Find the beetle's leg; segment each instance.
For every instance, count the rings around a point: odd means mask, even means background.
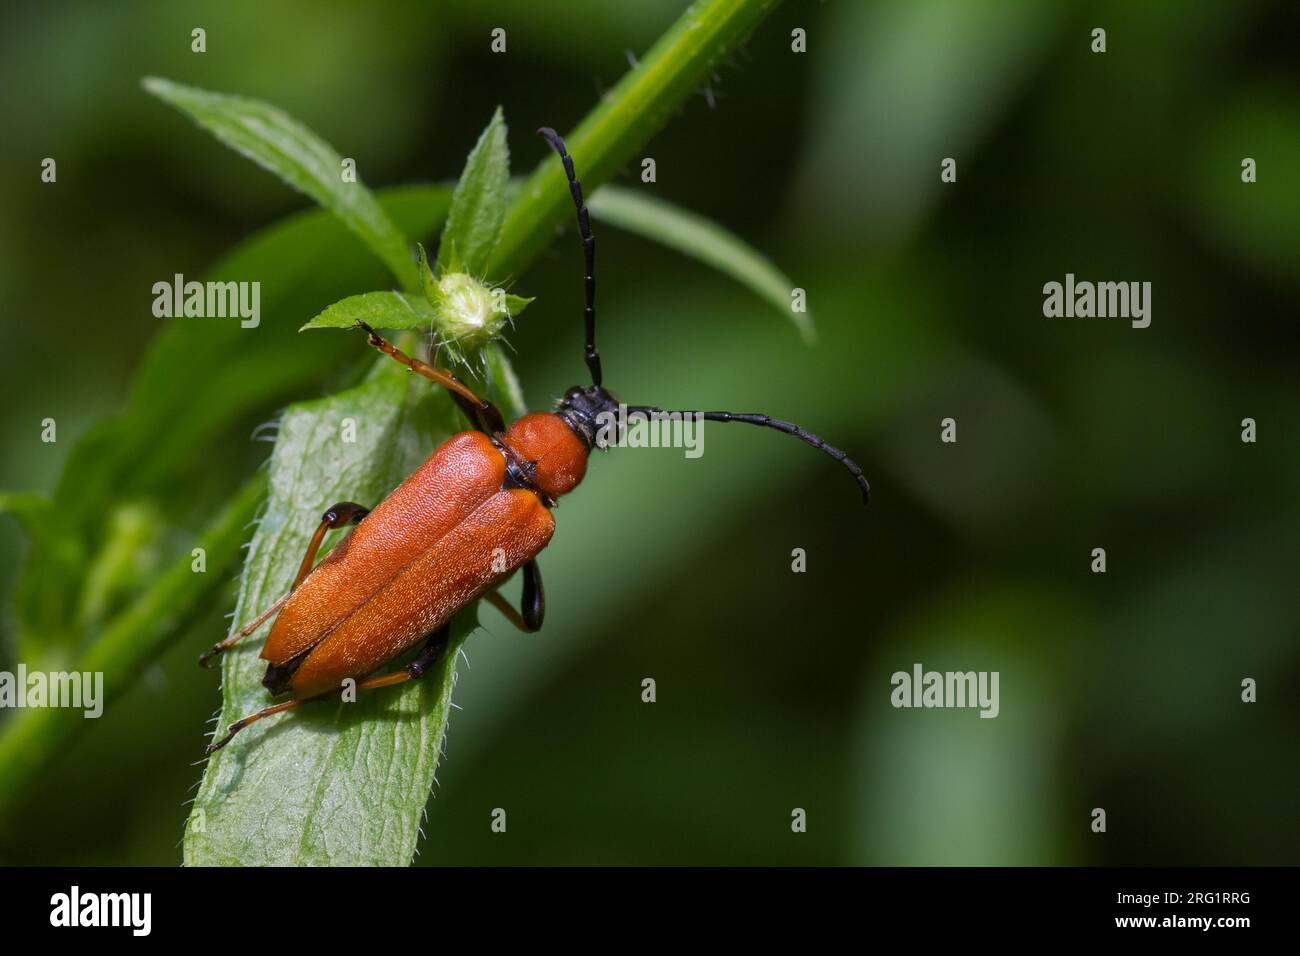
[[[518,629],[526,631],[527,629],[521,614],[498,591],[493,590],[483,595],[483,599],[491,604]]]
[[[545,612],[545,595],[539,567],[535,559],[525,564],[523,570],[523,589],[521,601],[525,623],[529,631],[541,630]]]
[[[351,524],[359,523],[369,512],[368,508],[352,502],[340,502],[330,507],[323,513],[321,521],[313,535],[290,592],[296,589],[312,570],[316,556],[326,534],[329,530],[341,528]]]
[[[475,429],[490,435],[494,433],[489,424],[485,421],[482,409],[456,392],[448,392]]]
[[[301,704],[321,699],[330,695],[325,694],[312,697],[286,701],[266,708],[236,721],[229,726],[227,734],[219,740],[208,745],[205,751],[205,755],[210,755],[228,744],[239,731],[262,719],[297,707]]]
[[[446,647],[450,631],[450,625],[446,624],[430,635],[421,651],[405,668],[394,673],[361,681],[356,685],[356,690],[366,690],[399,684],[421,677],[436,660]],[[236,721],[229,726],[227,734],[220,740],[208,745],[205,752],[209,755],[225,746],[238,732],[261,719],[293,709],[304,703],[322,700],[333,696],[334,692],[328,692],[310,697],[290,700],[269,707]]]
[[[281,608],[290,596],[291,592],[287,592],[283,595],[272,605],[239,631],[214,644],[209,650],[200,656],[198,664],[202,667],[207,667],[211,660],[231,647],[250,634]]]
[[[206,667],[211,660],[257,629],[271,616],[278,611],[311,571],[317,554],[328,530],[340,528],[358,522],[369,513],[369,509],[352,502],[340,502],[327,509],[311,539],[295,580],[289,591],[242,629],[213,645],[199,660],[200,666]]]
[[[450,624],[445,624],[429,636],[424,646],[414,659],[403,669],[383,676],[370,678],[358,683],[356,690],[366,690],[395,685],[419,678],[429,669],[446,647],[450,632]]]
[[[523,565],[523,591],[521,599],[521,611],[517,611],[498,591],[492,591],[485,595],[486,599],[520,630],[531,633],[541,629],[545,611],[545,597],[539,568],[535,559]]]
[[[462,408],[468,410],[466,403],[478,413],[469,417],[477,423],[480,430],[493,434],[505,431],[504,420],[499,410],[490,402],[479,397],[448,369],[436,368],[407,355],[383,338],[368,324],[358,321],[355,326],[367,332],[369,344],[415,372],[447,389],[458,401]]]

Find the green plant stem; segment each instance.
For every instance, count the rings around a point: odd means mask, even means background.
[[[154,656],[228,578],[226,570],[238,560],[241,548],[250,533],[248,527],[266,493],[267,474],[263,469],[250,479],[209,525],[194,546],[205,549],[206,572],[192,571],[193,556],[187,551],[140,596],[109,623],[102,634],[71,669],[82,672],[103,672],[105,697],[112,699],[121,695]],[[84,713],[77,709],[47,707],[17,710],[0,732],[0,814],[7,810],[36,771],[79,730]]]
[[[778,4],[780,0],[697,0],[565,140],[579,168],[585,191],[590,194],[632,158],[671,117],[720,59],[735,49]],[[557,227],[573,217],[571,201],[561,165],[549,155],[525,183],[510,208],[487,273],[498,278],[512,277],[522,271],[551,239]]]

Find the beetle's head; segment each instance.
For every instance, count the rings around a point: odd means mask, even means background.
[[[557,405],[556,413],[585,444],[589,450],[597,445],[597,436],[606,421],[617,420],[619,400],[602,386],[593,385],[588,387],[575,386],[568,389]]]

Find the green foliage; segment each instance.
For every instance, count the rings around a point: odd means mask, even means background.
[[[705,263],[749,288],[791,320],[805,341],[810,344],[817,338],[810,312],[795,312],[791,306],[791,292],[795,284],[769,260],[726,229],[703,217],[662,200],[623,188],[607,185],[592,196],[589,205],[593,216],[619,227],[656,241]]]
[[[189,864],[274,863],[398,864],[410,861],[419,829],[418,816],[430,787],[448,715],[456,649],[469,629],[470,607],[456,626],[457,639],[433,675],[390,695],[407,716],[388,726],[384,701],[363,701],[329,734],[311,733],[312,714],[276,733],[262,725],[243,734],[210,761],[187,826],[185,858]],[[271,465],[271,495],[243,572],[237,620],[249,620],[286,590],[321,512],[336,500],[379,501],[439,443],[461,428],[451,399],[421,381],[417,399],[404,400],[411,376],[386,357],[377,357],[371,381],[330,398],[291,406],[284,416]],[[207,96],[193,91],[184,102],[220,137],[230,142],[229,127],[240,130],[242,149],[298,186],[307,180],[294,156],[327,149],[308,131],[281,112],[236,98]],[[489,252],[496,235],[483,226],[485,204],[502,208],[502,184],[508,179],[499,110],[453,195],[450,212],[458,217],[457,234],[480,259]],[[254,640],[223,661],[223,703],[218,729],[266,704]],[[379,292],[350,297],[322,312],[321,326],[352,325],[368,311],[420,312],[413,325],[425,325],[433,304],[413,294]],[[325,196],[324,205],[355,229],[351,208],[380,208],[358,183],[351,190],[353,207],[341,207]],[[420,288],[428,265],[421,247],[419,269],[392,269],[405,286]],[[249,123],[248,116],[276,115],[275,125]],[[391,266],[384,241],[369,247]],[[495,361],[501,379],[511,375],[503,355]],[[299,147],[295,154],[287,149],[288,130]],[[268,783],[264,794],[244,774]],[[383,214],[383,235],[397,230]],[[274,768],[268,777],[256,768]]]
[[[717,65],[746,40],[752,31],[775,7],[779,0],[696,0],[589,114],[565,139],[588,193],[613,176],[672,117]],[[513,275],[535,256],[572,213],[564,170],[549,155],[515,195],[489,268],[490,274]]]
[[[457,285],[474,281],[464,273],[453,273],[431,287],[423,296],[392,291],[365,293],[349,297],[333,304],[302,326],[302,330],[325,328],[352,328],[359,320],[377,328],[393,330],[428,330],[432,328],[455,337],[449,326],[459,312],[446,302],[457,295]],[[503,292],[499,295],[504,308],[503,316],[516,318],[533,299]],[[492,307],[494,291],[479,285],[488,307]]]
[[[474,625],[471,606],[454,623],[455,638],[433,674],[402,688],[335,707],[327,724],[322,705],[246,731],[211,759],[187,826],[185,857],[187,864],[400,864],[411,860],[448,719],[456,650]],[[292,405],[284,416],[271,465],[271,495],[245,564],[236,621],[251,619],[287,589],[320,515],[335,500],[379,501],[435,447],[462,426],[448,397],[381,356],[368,383],[322,400]],[[442,249],[463,248],[472,262],[484,263],[499,233],[507,174],[503,116],[499,109],[475,150],[452,198]],[[375,292],[351,296],[327,308],[304,328],[348,328],[360,320],[389,329],[446,328],[449,279],[469,278],[458,272],[444,277],[430,296],[427,260],[420,247],[420,293]],[[267,704],[261,681],[264,665],[255,652],[269,624],[223,661],[223,705],[218,729]],[[497,381],[513,380],[507,361],[498,353],[492,357]],[[356,428],[355,442],[342,434],[345,427]]]
[[[96,639],[72,667],[80,672],[104,672],[107,692],[113,700],[193,618],[223,579],[222,570],[232,565],[239,554],[248,526],[265,491],[265,476],[260,473],[249,480],[195,540],[193,546],[202,549],[209,570],[194,574],[191,551],[180,555],[122,610],[95,629]],[[0,807],[18,798],[21,788],[56,754],[62,741],[84,727],[85,722],[76,709],[42,708],[24,710],[7,724],[0,738]],[[34,667],[68,664],[47,648],[37,648],[39,656],[22,658]],[[29,563],[47,551],[34,548]],[[36,526],[48,529],[52,525],[39,521]]]
[[[469,156],[452,198],[452,204],[439,248],[437,266],[439,274],[463,271],[475,276],[486,276],[488,261],[499,239],[506,209],[505,200],[509,174],[509,154],[506,137],[507,129],[502,110],[499,106]]]
[[[436,312],[425,296],[391,291],[378,291],[351,296],[333,304],[302,326],[302,330],[322,328],[353,328],[359,320],[380,329],[427,329],[434,321]]]
[[[399,688],[358,695],[356,703],[320,702],[251,726],[210,759],[187,825],[183,859],[189,865],[403,864],[411,860],[449,714],[455,652],[475,620],[472,607],[458,617],[455,639],[433,673]],[[433,446],[459,428],[450,400],[387,359],[364,384],[330,397],[292,405],[284,415],[270,465],[270,495],[245,563],[235,621],[249,620],[287,591],[323,510],[335,501],[354,500],[372,507],[425,458]],[[230,721],[269,704],[261,679],[266,665],[257,655],[269,623],[223,659],[221,734]],[[355,441],[346,440],[348,423],[355,426]]]
[[[696,87],[666,130],[630,157],[657,156],[661,183],[616,182],[716,216],[778,262],[811,296],[821,348],[804,352],[754,295],[598,223],[604,357],[610,384],[628,400],[762,410],[798,421],[859,458],[882,494],[864,510],[830,460],[761,430],[718,426],[701,462],[668,450],[598,456],[542,561],[551,605],[543,633],[521,638],[490,608],[465,648],[452,725],[417,863],[736,865],[955,862],[1295,864],[1300,838],[1292,825],[1300,766],[1280,759],[1296,732],[1284,685],[1300,664],[1292,569],[1300,562],[1295,344],[1299,61],[1286,47],[1290,12],[1277,3],[1110,5],[1104,56],[1064,5],[927,0],[921,4],[788,4]],[[247,439],[286,405],[358,385],[372,360],[355,333],[296,333],[304,322],[347,295],[402,287],[329,212],[272,222],[302,200],[121,79],[153,72],[212,89],[251,92],[313,122],[375,184],[447,176],[446,189],[377,190],[376,199],[407,237],[434,246],[464,157],[498,102],[507,106],[516,172],[552,166],[556,217],[535,238],[547,259],[490,275],[538,298],[500,347],[539,403],[578,376],[577,244],[556,161],[530,127],[559,124],[574,148],[589,199],[600,200],[574,129],[592,83],[616,80],[625,47],[638,56],[686,3],[555,6],[508,0],[511,55],[488,59],[480,9],[382,0],[370,5],[211,6],[210,55],[190,54],[185,9],[103,3],[10,20],[3,186],[8,400],[1,487],[45,492],[8,499],[26,517],[0,516],[0,582],[49,589],[34,620],[17,600],[0,619],[0,662],[82,661],[107,638],[142,670],[105,666],[108,707],[100,721],[0,710],[0,856],[5,864],[174,864],[220,683],[193,658],[223,632],[235,599],[229,569],[189,575],[188,554],[248,477],[265,479],[270,444]],[[1036,321],[1039,286],[1069,270],[1088,278],[1155,279],[1157,314],[1152,330]],[[176,269],[190,278],[261,279],[264,323],[252,332],[204,321],[149,320],[147,283]],[[919,660],[928,667],[1002,670],[1003,714],[897,711],[888,705],[889,673]],[[1104,840],[1080,824],[1080,793],[1128,808]],[[137,601],[173,568],[206,592]],[[59,184],[34,182],[55,128]],[[25,528],[68,555],[65,572],[26,542]],[[103,414],[114,417],[102,440],[66,454]],[[962,442],[942,446],[934,423],[956,413]],[[511,808],[509,837],[489,832],[484,811]],[[937,159],[956,156],[964,185],[940,183]],[[782,824],[793,806],[808,809],[809,831],[795,836]],[[659,680],[660,705],[637,702],[639,675]],[[793,578],[782,554],[806,547],[810,573]],[[1085,555],[1105,544],[1112,570],[1090,575]],[[235,547],[253,536],[252,508],[232,526]],[[37,422],[58,417],[58,444],[40,445]],[[1240,701],[1238,678],[1259,679],[1259,704]],[[790,53],[792,26],[807,28],[809,55]],[[1259,444],[1238,440],[1243,416],[1259,420]],[[1258,160],[1258,183],[1241,182],[1244,157]],[[221,262],[222,242],[252,235]]]
[[[212,515],[191,515],[191,490],[208,467],[212,446],[251,410],[264,410],[311,386],[325,366],[353,350],[335,337],[297,337],[294,324],[269,319],[253,334],[234,325],[174,321],[161,331],[140,363],[125,410],[97,423],[75,444],[54,494],[0,494],[0,510],[13,514],[28,533],[28,551],[14,592],[15,655],[32,667],[103,671],[109,706],[131,686],[135,676],[216,598],[238,556],[265,485],[264,475],[254,476]],[[253,278],[263,282],[263,316],[297,317],[309,313],[346,289],[377,283],[381,273],[348,230],[322,209],[290,216],[248,240],[215,265],[206,278],[219,281]],[[68,710],[25,710],[0,726],[0,808],[10,807],[41,768],[87,725]],[[134,502],[146,502],[155,538],[178,537],[185,543],[170,556],[154,551],[158,564],[130,575],[154,582],[131,591],[105,571],[121,565],[106,558],[120,549],[118,510],[135,508]],[[451,190],[441,187],[386,190],[377,198],[382,208],[403,230],[426,235],[445,218]],[[191,572],[191,548],[206,548],[206,573]]]
[[[407,288],[415,284],[415,273],[406,239],[358,178],[345,182],[343,158],[329,145],[285,112],[257,100],[205,91],[157,78],[146,78],[144,88],[183,112],[227,145],[256,162],[334,213],[350,229],[354,231]]]
[[[462,426],[448,397],[378,358],[363,384],[315,401],[293,404],[283,415],[269,473],[252,478],[194,538],[184,478],[201,472],[212,444],[244,416],[272,406],[316,381],[321,367],[360,347],[356,337],[285,335],[297,327],[342,327],[359,319],[399,330],[438,326],[454,297],[476,292],[460,278],[511,277],[524,269],[553,233],[570,199],[551,155],[523,190],[510,188],[505,120],[499,108],[468,160],[454,193],[436,186],[374,194],[348,176],[342,157],[297,121],[265,103],[149,78],[146,89],[329,210],[341,227],[317,213],[299,216],[256,237],[215,269],[210,278],[264,283],[263,315],[277,317],[251,336],[236,327],[171,323],[145,357],[125,414],[98,424],[76,447],[54,498],[16,494],[0,500],[31,532],[33,547],[19,587],[20,648],[28,661],[76,659],[78,669],[102,669],[114,696],[215,596],[269,480],[269,492],[241,579],[237,620],[247,620],[286,588],[321,510],[337,499],[377,502],[439,442]],[[320,705],[250,728],[209,763],[185,834],[186,863],[406,863],[412,855],[448,716],[456,650],[474,625],[473,607],[457,617],[450,652],[424,681],[347,706]],[[587,189],[593,191],[657,130],[711,66],[744,38],[773,0],[713,0],[696,4],[601,106],[594,136],[580,132]],[[0,742],[0,805],[12,799],[77,727],[54,710],[6,724]],[[223,662],[221,726],[266,704],[256,650],[264,631],[252,636]],[[511,417],[524,410],[518,381],[499,343],[490,336],[478,345],[488,393]],[[424,256],[413,262],[407,236],[425,236],[448,216],[435,275]],[[403,291],[355,294],[379,281],[344,228],[387,266]],[[208,549],[207,573],[193,573],[188,548],[176,548],[177,531]],[[514,318],[532,299],[501,292],[504,316]],[[357,441],[341,441],[342,420],[357,422]]]
[[[439,347],[446,347],[453,360],[464,361],[468,355],[476,355],[501,335],[508,321],[518,316],[533,299],[491,288],[480,279],[498,239],[506,207],[509,173],[506,127],[502,110],[498,107],[471,153],[453,193],[436,265],[431,268],[423,245],[418,245],[418,284],[425,294],[422,302],[417,296],[391,292],[377,292],[354,296],[334,304],[301,328],[353,328],[358,321],[386,329],[433,331]]]
[[[753,291],[792,323],[806,342],[815,342],[816,332],[811,313],[795,313],[790,306],[790,293],[795,283],[767,257],[727,229],[695,213],[656,197],[649,197],[631,189],[607,184],[594,191],[587,201],[593,218],[703,262]],[[428,331],[435,324],[442,293],[432,270],[422,264],[421,271],[425,278],[425,298],[405,293],[377,292],[353,296],[332,304],[301,328],[350,328],[358,318],[381,329]],[[510,318],[517,317],[534,298],[503,294]],[[437,200],[441,187],[414,187],[409,192],[418,197],[427,189],[431,203]]]

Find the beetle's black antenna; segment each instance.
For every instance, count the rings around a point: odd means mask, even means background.
[[[842,451],[826,442],[818,436],[805,430],[794,424],[757,413],[736,413],[720,411],[708,412],[683,411],[668,412],[653,406],[628,406],[627,411],[629,416],[638,414],[649,417],[660,414],[688,416],[699,415],[706,421],[737,422],[770,428],[793,436],[821,451],[842,464],[851,474],[861,490],[864,505],[870,501],[870,486],[860,467]]]
[[[585,279],[585,308],[584,312],[586,336],[585,347],[585,360],[592,377],[593,385],[600,386],[602,382],[600,358],[595,345],[595,281],[594,276],[595,238],[590,229],[588,210],[584,202],[581,185],[576,176],[572,159],[567,152],[563,139],[550,127],[542,127],[538,131],[558,154],[562,161],[577,212],[577,220],[584,251],[586,272]]]

